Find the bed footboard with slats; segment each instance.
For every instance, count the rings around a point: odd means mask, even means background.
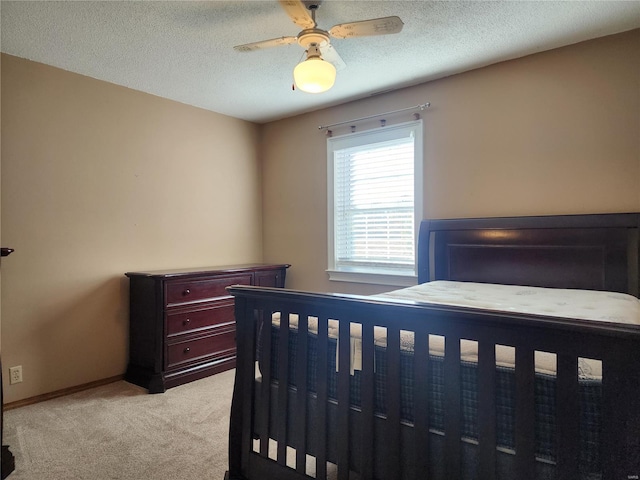
[[[526,314],[504,313],[378,298],[234,286],[238,353],[229,438],[229,479],[394,479],[640,480],[640,326]],[[620,292],[638,297],[640,290],[640,214],[636,213],[441,220],[422,221],[418,249],[418,282],[441,280]],[[555,364],[552,377],[541,376],[536,368],[537,351],[552,354]],[[600,362],[601,374],[593,383],[578,372],[584,358]],[[462,360],[461,342],[475,341],[478,356],[472,366]],[[505,346],[515,350],[513,368],[503,369],[495,354]],[[429,350],[432,337],[444,337],[444,353],[435,358]],[[386,339],[383,349],[376,342],[376,329],[385,329]],[[407,332],[414,337],[409,355],[402,341]],[[353,327],[360,329],[361,343],[351,341]],[[352,351],[358,349],[359,366],[355,372]]]
[[[365,479],[459,479],[463,478],[574,479],[633,479],[640,474],[640,328],[614,324],[604,325],[588,321],[475,311],[463,308],[431,306],[353,296],[307,293],[239,286],[230,288],[236,299],[238,360],[232,410],[229,479],[282,479],[325,478],[348,479],[351,471]],[[556,354],[554,461],[540,461],[536,452],[536,402],[534,356],[536,351]],[[579,357],[602,361],[602,372],[598,464],[587,468],[579,463],[584,442],[578,371]],[[514,449],[501,449],[497,438],[496,371],[495,345],[515,346]],[[463,421],[460,343],[462,339],[477,341],[477,437],[470,440],[463,435]],[[444,424],[435,429],[430,414],[430,375],[429,335],[445,337],[442,394],[444,409]],[[401,407],[401,331],[414,334],[412,401],[414,407],[411,422],[404,418]],[[378,412],[376,404],[375,326],[386,329],[385,412]],[[362,325],[362,343],[359,400],[355,403],[350,395],[352,381],[350,331],[353,324]],[[339,321],[335,385],[330,385],[326,367],[330,359],[329,320]],[[274,312],[280,313],[280,324],[276,332],[279,349],[272,349],[273,334],[264,334]],[[312,333],[317,346],[312,366],[309,352],[309,317],[317,318],[317,330]],[[290,314],[297,314],[296,343],[291,347]],[[295,348],[295,378],[290,378],[291,348]],[[270,354],[278,354],[277,371],[272,371]],[[309,388],[308,375],[315,368],[315,385]]]

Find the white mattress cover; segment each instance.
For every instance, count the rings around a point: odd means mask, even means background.
[[[523,313],[640,325],[640,300],[628,294],[609,292],[546,288],[445,281],[435,281],[378,295],[384,298],[477,308],[495,311]],[[361,324],[351,323],[351,373],[362,368],[361,355],[362,350]],[[578,373],[581,379],[601,380],[601,361],[579,358]],[[556,355],[548,352],[535,352],[535,368],[537,372],[556,375]],[[508,346],[496,345],[496,365],[513,368],[515,364],[515,348]],[[462,339],[461,344],[461,360],[477,364],[477,342]],[[430,355],[444,356],[444,337],[431,335],[429,341]],[[401,350],[413,351],[413,333],[401,331]],[[374,333],[376,346],[386,346],[386,328],[376,327]],[[338,339],[338,321],[329,319],[329,337]],[[309,331],[317,334],[317,317],[309,317]],[[290,328],[297,329],[299,316],[290,314]],[[273,325],[280,325],[280,316],[277,311],[273,316]]]
[[[601,291],[548,288],[449,281],[435,281],[377,295],[382,297],[408,300],[425,303],[433,303],[469,307],[497,311],[516,312],[521,313],[640,325],[640,300],[630,295],[621,293]]]

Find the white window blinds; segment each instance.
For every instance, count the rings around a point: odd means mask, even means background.
[[[333,183],[332,213],[333,229],[333,258],[329,259],[329,270],[344,272],[380,273],[394,275],[415,275],[416,181],[416,126],[409,128],[405,127],[375,135],[367,134],[358,139],[355,135],[348,141],[336,141],[332,145],[333,178],[328,179]]]

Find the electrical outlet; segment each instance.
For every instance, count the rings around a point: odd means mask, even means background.
[[[11,367],[9,368],[9,372],[10,384],[14,384],[19,383],[23,381],[22,372],[22,366],[14,366],[16,367]]]

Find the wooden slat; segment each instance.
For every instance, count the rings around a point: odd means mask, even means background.
[[[430,475],[429,470],[429,461],[430,441],[428,427],[429,429],[429,401],[428,388],[431,383],[429,349],[429,336],[427,332],[415,332],[414,343],[414,387],[413,391],[414,399],[413,403],[414,411],[414,435],[413,454],[415,470],[415,480],[429,480]]]
[[[246,418],[247,413],[251,416],[251,399],[244,394],[247,384],[246,369],[245,365],[247,353],[244,341],[239,339],[237,349],[239,356],[237,363],[231,409],[229,436],[229,470],[228,474],[231,478],[238,477],[248,471],[249,441],[251,432],[246,430],[252,425]],[[241,299],[236,302],[235,309],[236,315],[242,320],[237,324],[238,331],[242,332],[246,321],[247,299]],[[248,379],[253,383],[253,378]]]
[[[296,359],[296,384],[297,390],[295,420],[296,450],[296,469],[299,473],[306,474],[307,428],[307,404],[308,400],[307,385],[308,343],[308,314],[303,310],[299,313],[297,346]]]
[[[338,354],[338,377],[337,382],[338,392],[337,439],[336,439],[338,450],[337,456],[338,480],[349,480],[349,460],[350,456],[349,445],[349,414],[350,400],[349,396],[350,370],[350,353],[351,349],[350,334],[350,322],[345,318],[340,318],[339,325]]]
[[[634,475],[640,479],[640,434],[640,396],[638,392],[640,388],[640,355],[636,355],[640,350],[640,342],[628,342],[627,345],[616,344],[621,355],[626,359],[623,390],[623,405],[624,409],[621,413],[625,420],[625,434],[623,438],[624,450],[623,450],[626,461],[627,478]],[[636,354],[630,360],[624,352],[635,352]]]
[[[328,384],[327,372],[328,356],[328,317],[325,315],[318,315],[318,334],[317,339],[318,343],[317,366],[317,388],[318,414],[315,420],[315,433],[317,449],[316,462],[316,478],[324,480],[327,478],[327,420]]]
[[[444,413],[445,447],[444,457],[445,475],[448,480],[459,480],[461,476],[461,409],[460,337],[448,334],[445,338],[444,379]]]
[[[516,477],[520,480],[533,480],[535,473],[535,442],[534,379],[534,350],[527,346],[516,346],[515,365],[516,385],[515,434],[516,458]]]
[[[605,356],[602,366],[602,407],[601,411],[602,417],[602,437],[600,454],[602,462],[603,476],[603,480],[613,480],[620,478],[616,471],[618,466],[616,448],[617,438],[622,427],[621,423],[621,419],[616,410],[617,401],[619,393],[619,387],[618,376],[616,372],[615,360]]]
[[[289,360],[289,337],[290,333],[289,326],[290,322],[289,311],[285,309],[280,309],[279,349],[278,350],[278,381],[277,418],[277,428],[278,432],[277,437],[277,462],[281,465],[286,465],[287,450],[288,410]]]
[[[640,402],[638,392],[640,381],[640,358],[637,354],[639,346],[638,342],[628,344],[624,341],[619,341],[614,348],[608,350],[602,360],[602,410],[601,425],[602,429],[601,452],[603,480],[628,479],[640,478]],[[631,351],[635,352],[632,356],[624,353]]]
[[[236,367],[241,373],[242,378],[243,414],[244,423],[242,431],[242,442],[241,446],[243,471],[247,471],[249,454],[252,450],[252,442],[251,421],[254,404],[255,372],[254,368],[255,348],[255,318],[253,306],[255,302],[247,302],[240,306],[241,315],[245,315],[245,320],[238,330],[242,336],[242,340],[239,344],[239,348],[242,352],[243,359],[239,366],[236,360]],[[238,342],[236,344],[238,350]]]
[[[495,396],[496,376],[495,343],[483,339],[478,342],[478,364],[477,369],[478,379],[477,383],[478,395],[478,432],[479,478],[491,479],[496,476],[496,405]]]
[[[387,370],[386,395],[387,403],[386,407],[387,427],[386,450],[386,468],[387,474],[385,478],[392,478],[400,476],[401,463],[400,460],[400,329],[394,326],[389,326],[387,329],[387,347],[386,351],[387,361]]]
[[[556,424],[557,428],[556,436],[557,480],[570,480],[578,478],[579,452],[580,422],[580,410],[577,363],[577,355],[558,353],[557,358],[557,372],[556,387],[557,391]]]
[[[262,377],[260,389],[260,401],[256,419],[256,427],[260,440],[260,444],[259,448],[260,454],[266,458],[269,454],[269,440],[270,436],[269,427],[272,376],[271,369],[272,341],[271,324],[271,310],[264,310],[260,312],[260,316],[258,321],[262,323],[261,338],[262,336],[260,369]]]
[[[362,360],[361,383],[361,407],[362,431],[361,440],[361,456],[360,461],[362,478],[374,478],[374,466],[373,462],[374,450],[374,326],[369,322],[362,324]]]

